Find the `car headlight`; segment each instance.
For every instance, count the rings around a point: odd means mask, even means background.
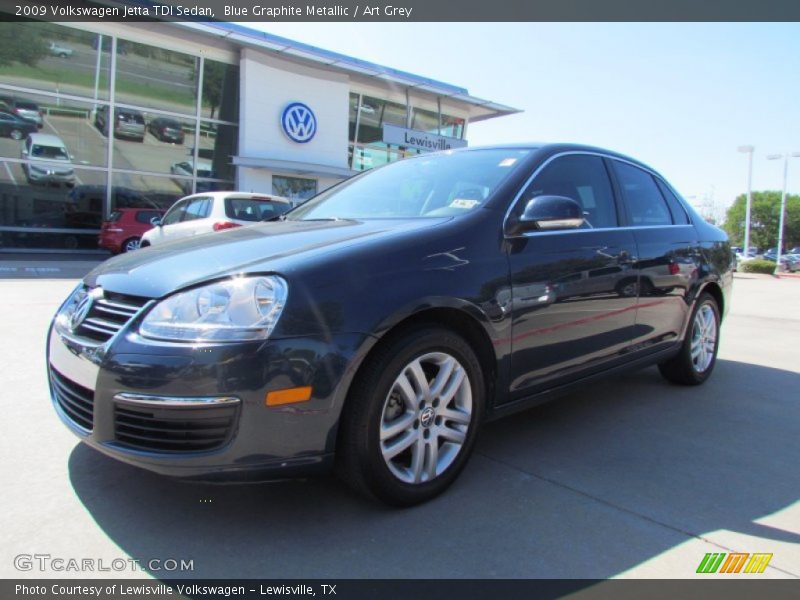
[[[56,316],[56,322],[57,328],[61,331],[71,331],[72,319],[78,307],[82,302],[91,292],[81,283],[73,291],[68,298],[63,304]]]
[[[287,298],[288,288],[286,281],[279,276],[260,276],[256,277],[237,277],[176,294],[158,303],[146,316],[140,325],[139,332],[143,337],[162,340],[190,342],[223,341],[246,341],[266,339],[274,328],[281,314]]]

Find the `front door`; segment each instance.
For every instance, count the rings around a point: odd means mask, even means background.
[[[626,351],[635,335],[638,282],[635,238],[632,230],[619,228],[620,216],[605,163],[601,157],[589,154],[570,154],[553,158],[531,182],[518,201],[523,207],[531,198],[541,195],[565,196],[576,200],[583,208],[585,223],[580,229],[553,231],[534,231],[509,241],[509,259],[512,288],[512,358],[509,399],[514,400],[581,373],[602,368]]]

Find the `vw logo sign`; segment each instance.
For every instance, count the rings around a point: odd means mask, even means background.
[[[281,123],[284,133],[293,141],[299,143],[306,143],[313,139],[317,129],[317,122],[316,117],[311,109],[305,104],[298,102],[294,102],[285,107],[281,117]]]
[[[80,300],[73,313],[70,319],[70,328],[74,333],[90,312],[94,299],[93,294],[88,294]]]

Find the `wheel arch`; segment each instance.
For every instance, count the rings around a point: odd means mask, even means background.
[[[491,411],[498,378],[498,360],[486,325],[488,321],[474,305],[458,305],[452,303],[447,305],[432,305],[421,308],[401,318],[394,319],[384,324],[377,336],[370,337],[361,350],[355,364],[350,370],[352,374],[340,389],[339,395],[340,417],[328,443],[330,449],[334,451],[338,444],[338,435],[341,422],[341,414],[346,410],[350,392],[370,361],[382,347],[410,331],[427,326],[445,327],[463,336],[474,350],[484,373],[486,399],[484,411]]]
[[[725,302],[724,294],[720,285],[715,281],[708,281],[698,291],[693,304],[696,303],[697,298],[704,293],[710,294],[716,300],[719,311],[720,322],[722,322],[726,307]]]

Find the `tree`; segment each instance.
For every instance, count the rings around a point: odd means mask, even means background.
[[[752,192],[750,242],[751,247],[762,249],[776,247],[777,245],[781,198],[781,192],[777,191]],[[744,237],[746,202],[746,194],[738,196],[727,212],[725,223],[723,227],[730,237],[732,245],[743,246]],[[783,244],[785,249],[800,245],[800,196],[787,194]]]
[[[9,22],[0,22],[0,67],[9,66],[17,62],[34,68],[39,60],[47,55],[47,46],[36,28],[19,23]]]
[[[225,65],[219,62],[206,60],[204,65],[203,78],[203,101],[210,105],[210,118],[214,118],[215,112],[221,101],[223,86],[223,81],[225,74]]]

